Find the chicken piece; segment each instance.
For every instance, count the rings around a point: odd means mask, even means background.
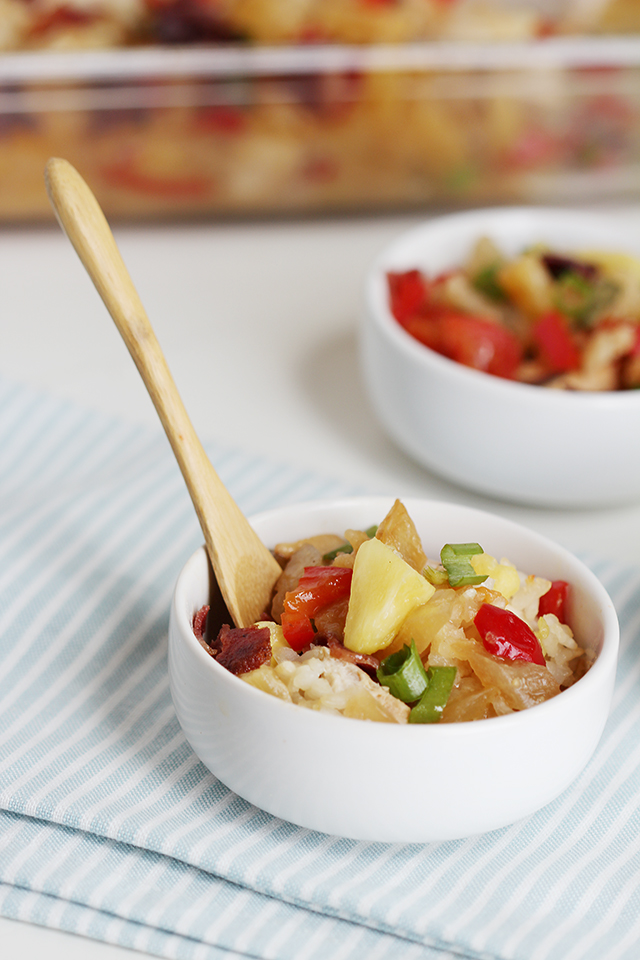
[[[483,317],[498,323],[502,322],[502,312],[500,308],[476,289],[465,275],[461,273],[455,273],[442,282],[440,296],[446,305],[470,314]]]
[[[279,562],[287,562],[300,548],[306,544],[310,544],[318,550],[322,556],[345,544],[345,539],[335,534],[330,533],[317,535],[291,542],[278,543],[274,549],[274,553]]]
[[[347,552],[337,553],[332,565],[336,566],[353,569],[357,554],[359,549],[363,543],[370,539],[369,535],[366,532],[358,530],[348,529],[345,532],[345,541],[351,545],[351,552]]]
[[[584,352],[581,370],[566,373],[548,384],[553,387],[559,386],[565,389],[600,391],[615,390],[619,388],[619,373],[620,361],[632,351],[637,339],[638,325],[630,322],[604,323],[597,328],[587,342]]]
[[[586,391],[603,392],[617,389],[617,370],[611,365],[591,371],[573,371],[555,378],[545,385],[549,388]]]
[[[638,325],[634,323],[626,323],[622,322],[613,324],[606,323],[596,329],[588,341],[583,354],[583,371],[588,372],[593,372],[613,364],[631,351],[637,339]]]
[[[376,683],[361,669],[352,663],[332,657],[330,651],[324,647],[314,647],[300,657],[285,650],[276,666],[266,665],[255,671],[242,675],[241,679],[280,698],[311,709],[335,713],[353,718],[384,722],[406,723],[411,709],[388,692],[387,688]]]

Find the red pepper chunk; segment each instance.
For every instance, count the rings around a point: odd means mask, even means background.
[[[555,580],[552,584],[548,592],[541,597],[539,602],[538,617],[543,616],[546,614],[554,614],[561,623],[566,623],[566,617],[565,606],[568,594],[569,585],[566,581],[560,580]]]
[[[401,273],[388,273],[387,278],[389,286],[390,306],[391,312],[398,322],[402,324],[410,317],[420,313],[427,300],[427,285],[420,271],[415,269]]]
[[[510,660],[521,660],[545,666],[545,659],[539,641],[529,626],[514,613],[491,604],[483,604],[474,618],[474,623],[479,632],[486,650],[493,655]]]
[[[314,641],[315,633],[311,619],[325,607],[349,595],[352,577],[352,569],[333,566],[305,567],[296,589],[285,594],[283,613],[281,619],[285,640],[295,650],[300,650]]]
[[[410,334],[426,346],[445,356],[462,364],[502,378],[516,379],[518,366],[522,359],[523,350],[516,336],[505,327],[487,318],[461,313],[448,307],[430,306],[420,315],[411,315],[401,324]]]
[[[532,335],[543,360],[553,373],[560,373],[579,369],[581,360],[580,352],[572,334],[568,320],[562,313],[552,311],[541,317],[533,327]]]
[[[500,324],[479,316],[453,313],[442,325],[441,353],[467,366],[507,379],[515,379],[518,366],[522,358],[522,348],[516,336],[509,330]]]

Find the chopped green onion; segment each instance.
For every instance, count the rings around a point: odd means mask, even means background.
[[[581,325],[585,327],[589,327],[593,326],[603,312],[606,311],[620,293],[620,287],[616,282],[607,278],[601,278],[594,287],[593,294],[589,303],[582,314],[578,319]]]
[[[347,541],[344,544],[337,547],[322,556],[322,560],[324,564],[332,563],[338,554],[345,553],[350,554],[353,550],[352,546]]]
[[[611,304],[619,293],[620,289],[616,283],[608,278],[599,277],[594,280],[587,279],[578,272],[572,271],[563,274],[556,283],[555,305],[563,313],[570,318],[580,327],[589,328],[596,322],[598,318]]]
[[[452,587],[471,584],[481,584],[488,576],[476,574],[469,558],[484,552],[481,546],[477,543],[460,543],[458,544],[445,544],[441,551],[441,561],[448,575],[449,582]]]
[[[455,681],[457,667],[449,666],[430,667],[427,672],[428,686],[417,704],[412,708],[409,718],[409,723],[436,723],[440,721],[444,709],[446,705]]]
[[[508,299],[504,290],[500,284],[498,278],[498,273],[501,267],[501,263],[496,263],[487,266],[482,269],[473,277],[472,282],[473,286],[480,292],[497,302],[504,302]]]
[[[594,295],[594,283],[575,271],[566,271],[556,282],[556,305],[560,311],[578,323],[583,323],[590,309]]]
[[[445,186],[454,191],[462,193],[467,193],[474,185],[478,178],[478,171],[473,165],[465,165],[452,169],[444,176]]]
[[[435,586],[443,585],[448,582],[448,576],[446,570],[428,566],[424,569],[423,574],[429,583]]]
[[[391,694],[405,703],[413,703],[421,697],[427,688],[428,684],[427,675],[416,648],[413,638],[410,646],[405,644],[402,650],[392,654],[383,661],[377,671],[377,676],[381,685],[387,686]]]
[[[322,560],[324,564],[331,564],[338,554],[343,553],[349,554],[353,552],[353,546],[346,541],[345,543],[323,555]],[[364,531],[370,539],[375,536],[379,525],[373,525]]]

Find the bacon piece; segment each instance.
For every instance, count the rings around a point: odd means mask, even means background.
[[[194,614],[192,622],[192,628],[197,640],[210,656],[215,658],[216,653],[207,642],[206,635],[207,620],[210,609],[210,605],[205,605]]]
[[[550,253],[542,256],[542,261],[553,278],[557,279],[568,273],[574,273],[580,275],[587,281],[594,280],[598,273],[598,268],[593,264],[556,254]]]
[[[225,623],[221,628],[215,641],[214,650],[215,660],[233,674],[238,675],[246,673],[256,669],[271,659],[272,652],[271,643],[271,634],[268,627],[233,628]]]
[[[206,627],[207,617],[210,609],[209,605],[205,605],[198,610],[194,615],[192,623],[192,629],[197,639],[202,642],[204,640]]]

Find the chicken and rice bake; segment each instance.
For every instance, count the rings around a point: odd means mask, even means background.
[[[413,521],[399,500],[379,525],[366,530],[347,530],[344,535],[324,534],[277,546],[274,553],[284,568],[264,619],[247,629],[207,624],[208,606],[195,614],[192,629],[205,649],[222,666],[264,692],[304,707],[364,720],[401,723],[459,722],[486,719],[533,707],[573,684],[589,668],[589,657],[578,644],[569,625],[570,584],[517,570],[508,560],[492,557],[477,543],[444,544],[438,560],[428,560]]]

